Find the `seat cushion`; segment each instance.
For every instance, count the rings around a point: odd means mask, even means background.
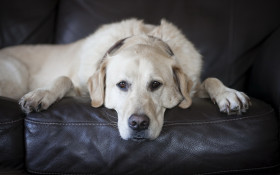
[[[24,170],[24,133],[23,135],[24,130],[23,127],[24,115],[21,111],[18,104],[15,100],[7,99],[9,98],[0,97],[0,173],[9,174],[7,173],[15,174],[20,172]]]
[[[141,142],[126,141],[121,139],[116,125],[117,115],[114,110],[109,110],[103,107],[97,108],[91,108],[89,98],[66,98],[51,106],[47,111],[29,114],[25,120],[26,158],[26,165],[29,172],[36,173],[74,173],[113,174],[188,174],[244,171],[271,168],[278,164],[278,136],[277,121],[273,109],[268,105],[256,99],[252,99],[253,106],[246,114],[228,116],[219,112],[218,107],[208,99],[194,99],[193,104],[189,109],[181,109],[177,107],[166,111],[165,122],[161,133],[157,140]]]

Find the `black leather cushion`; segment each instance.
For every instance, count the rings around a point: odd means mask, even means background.
[[[66,98],[50,107],[47,111],[39,113],[31,113],[25,120],[26,154],[26,165],[29,172],[44,173],[81,173],[104,174],[140,174],[189,174],[198,173],[231,172],[242,170],[251,170],[274,167],[278,161],[278,129],[274,111],[270,106],[258,100],[252,99],[253,106],[247,113],[239,116],[229,116],[220,113],[217,106],[207,99],[194,99],[193,105],[188,109],[184,110],[177,107],[166,112],[165,123],[160,137],[153,141],[148,141],[140,143],[122,140],[119,135],[116,125],[117,120],[116,113],[103,107],[97,109],[90,106],[90,100],[83,98]]]
[[[23,125],[24,115],[19,108],[19,106],[16,101],[6,98],[0,96],[0,173],[18,173],[24,169],[24,143],[23,136],[24,138],[23,130],[24,132]]]

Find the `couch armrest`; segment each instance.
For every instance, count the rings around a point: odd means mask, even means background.
[[[263,44],[259,52],[258,58],[256,59],[251,71],[251,74],[248,83],[248,93],[249,95],[263,100],[270,104],[274,107],[276,112],[279,117],[280,115],[280,39],[279,41],[280,35],[280,27],[277,28],[268,38]]]
[[[21,111],[17,102],[14,100],[2,97],[0,97],[0,174],[21,174],[24,170],[24,133],[23,122],[25,115]]]

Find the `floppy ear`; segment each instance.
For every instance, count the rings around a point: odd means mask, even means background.
[[[177,83],[180,91],[183,97],[184,97],[183,101],[180,102],[179,107],[184,108],[184,109],[189,107],[192,103],[192,100],[190,96],[190,92],[193,85],[193,83],[182,70],[180,67],[175,66],[174,65],[173,70],[175,77]]]
[[[91,99],[91,105],[94,107],[99,107],[103,105],[105,97],[105,81],[106,63],[104,63],[106,62],[102,63],[100,67],[88,80],[87,85],[88,83],[88,88]]]

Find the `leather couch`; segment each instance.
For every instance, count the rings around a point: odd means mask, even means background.
[[[219,112],[218,107],[208,99],[194,99],[193,104],[190,108],[184,110],[177,107],[166,111],[165,123],[160,136],[156,140],[141,142],[125,141],[120,138],[116,125],[117,117],[116,112],[103,107],[91,108],[89,98],[65,98],[51,106],[48,110],[38,113],[31,113],[27,115],[21,112],[16,100],[0,97],[0,174],[22,174],[26,173],[43,174],[228,174],[277,174],[279,162],[279,127],[278,123],[280,108],[280,27],[280,0],[251,0],[235,1],[213,0],[209,1],[201,0],[122,0],[118,1],[110,0],[39,0],[1,0],[0,5],[0,48],[21,44],[43,44],[48,43],[63,44],[78,40],[90,34],[102,24],[118,21],[126,18],[135,17],[143,19],[148,23],[157,24],[161,18],[165,18],[177,25],[194,44],[203,56],[204,64],[202,78],[213,76],[223,81],[225,85],[246,92],[251,98],[252,106],[246,114],[228,116]]]

